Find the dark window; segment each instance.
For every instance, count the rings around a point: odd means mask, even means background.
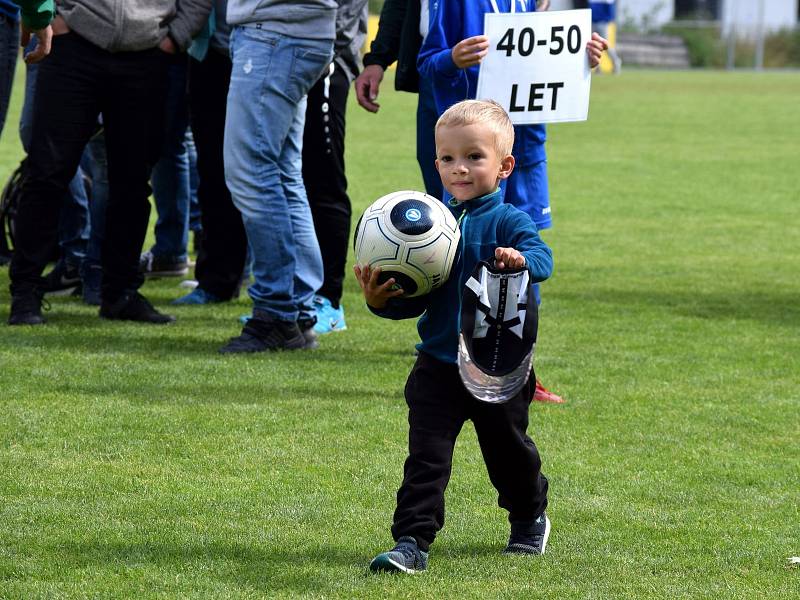
[[[719,20],[721,17],[721,6],[722,2],[719,0],[675,0],[675,19],[682,19]]]

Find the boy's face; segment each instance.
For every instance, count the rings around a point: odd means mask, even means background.
[[[469,125],[448,126],[440,127],[436,134],[436,144],[437,152],[436,167],[446,190],[459,202],[476,198],[494,191],[500,180],[508,177],[513,169],[514,161],[512,156],[499,156],[494,143],[494,132],[484,123],[474,123]]]

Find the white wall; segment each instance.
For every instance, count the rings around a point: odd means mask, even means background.
[[[798,8],[798,0],[727,0],[723,3],[722,14],[722,23],[723,29],[726,33],[734,26],[738,35],[754,35],[763,19],[764,30],[772,30],[797,26]]]

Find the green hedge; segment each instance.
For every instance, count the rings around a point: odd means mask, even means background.
[[[724,68],[727,64],[727,40],[723,38],[719,26],[692,27],[676,23],[663,27],[663,33],[679,36],[684,40],[689,54],[691,67]],[[764,48],[764,68],[800,68],[800,28],[778,30],[767,35]],[[755,62],[755,41],[751,38],[737,38],[735,49],[735,59],[734,63],[736,67],[752,67]]]

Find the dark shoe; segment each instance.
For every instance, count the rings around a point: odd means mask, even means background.
[[[101,293],[102,267],[99,265],[92,265],[88,266],[84,265],[83,274],[82,297],[85,304],[95,306],[101,306]]]
[[[549,536],[551,527],[550,522],[545,513],[532,522],[511,522],[511,532],[508,544],[504,551],[505,555],[514,553],[539,555],[544,554]]]
[[[306,349],[306,339],[294,321],[283,321],[272,318],[259,311],[253,311],[259,314],[247,320],[240,336],[233,338],[218,351],[222,353],[250,353],[268,351]]]
[[[315,329],[316,319],[304,319],[302,320],[298,320],[297,324],[305,340],[305,349],[317,349],[319,346],[318,337]]]
[[[187,260],[180,260],[174,257],[164,257],[156,256],[150,251],[141,254],[140,258],[139,271],[146,277],[152,277],[183,276],[188,273],[189,267]]]
[[[427,569],[428,553],[420,550],[414,537],[404,536],[399,538],[396,545],[392,550],[377,555],[371,562],[369,567],[371,571],[398,572],[411,574]]]
[[[42,304],[45,303],[45,307],[49,309],[49,305],[43,299],[43,294],[38,291],[34,291],[26,293],[12,296],[10,314],[8,320],[8,325],[39,325],[45,323],[45,319],[42,316]]]
[[[81,279],[78,267],[67,264],[64,260],[59,260],[54,267],[48,274],[44,276],[44,285],[43,290],[45,294],[50,294],[62,292],[64,293],[71,292],[81,285]]]
[[[99,313],[101,318],[116,320],[125,320],[159,324],[165,324],[175,321],[175,317],[157,311],[147,299],[137,292],[123,294],[117,301],[112,303],[102,302]]]

